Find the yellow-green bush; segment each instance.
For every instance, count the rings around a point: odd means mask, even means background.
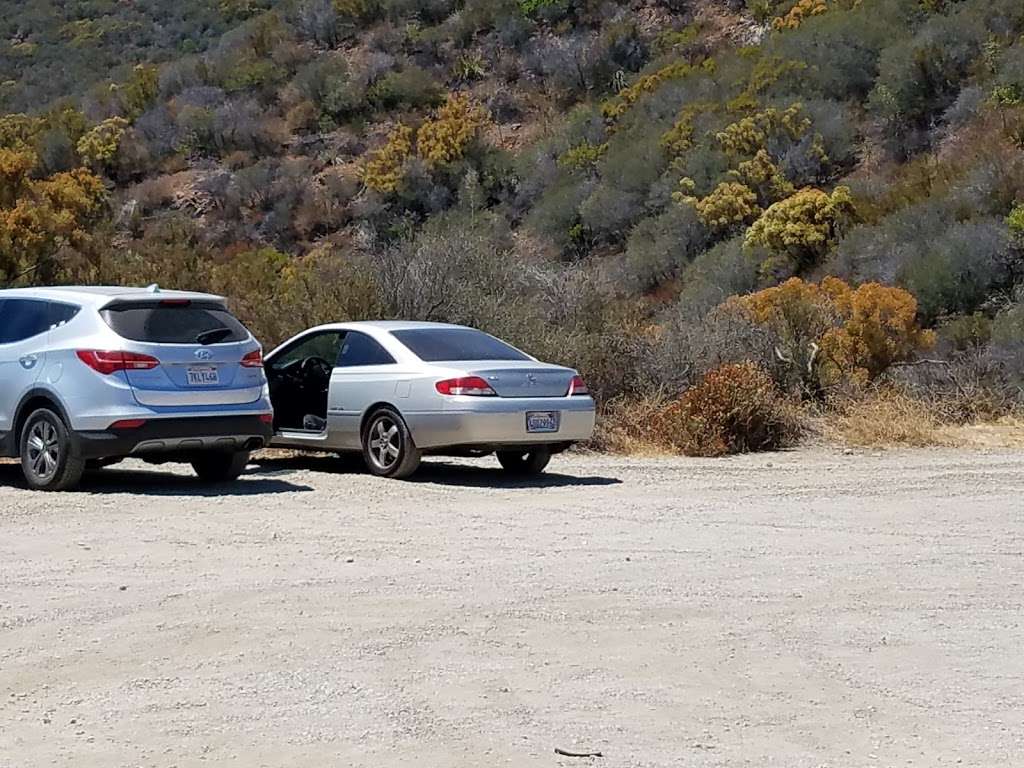
[[[673,196],[680,203],[693,205],[705,226],[714,231],[727,231],[755,220],[761,213],[756,193],[743,183],[735,181],[722,182],[709,194],[703,198],[697,198],[687,194],[689,179],[684,179],[681,183],[681,190]]]
[[[367,187],[382,193],[391,193],[397,190],[402,180],[403,166],[411,153],[414,133],[412,128],[400,123],[390,134],[385,144],[378,150],[370,154],[360,169],[360,177]]]
[[[825,0],[799,0],[784,16],[777,18],[773,21],[773,26],[776,30],[797,29],[806,18],[823,14],[829,10]]]
[[[817,263],[834,243],[844,228],[853,218],[855,210],[849,187],[839,186],[830,194],[818,189],[806,188],[768,207],[746,233],[745,244],[749,247],[760,246],[770,251],[789,268],[800,268]],[[775,264],[767,263],[764,270],[770,271]]]
[[[435,115],[421,126],[417,135],[417,153],[430,166],[441,166],[449,164],[461,158],[469,144],[486,124],[488,120],[487,110],[472,100],[468,94],[450,94],[444,105],[438,109]]]
[[[84,134],[79,140],[76,146],[76,150],[81,159],[87,164],[96,167],[102,166],[113,158],[129,125],[126,119],[119,117],[112,117],[98,124]]]

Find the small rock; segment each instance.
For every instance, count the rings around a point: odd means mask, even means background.
[[[851,448],[847,448],[842,451],[843,455],[849,456],[854,455],[855,451]]]
[[[631,561],[631,557],[630,556],[626,556],[625,559],[625,561],[629,562]]]
[[[119,591],[125,591],[127,590],[127,586],[126,585],[122,585],[120,586],[119,587]]]
[[[348,557],[345,562],[348,563],[354,563],[354,557]]]

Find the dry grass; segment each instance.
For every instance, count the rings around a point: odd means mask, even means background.
[[[833,404],[834,410],[825,420],[823,432],[827,438],[847,445],[863,447],[878,447],[899,445],[921,447],[945,444],[940,431],[940,423],[933,408],[929,404],[906,395],[894,389],[879,389],[861,397]]]
[[[1024,446],[1024,418],[1020,414],[1008,413],[1005,407],[998,412],[978,407],[978,415],[965,422],[963,404],[948,398],[937,400],[915,398],[893,387],[885,387],[836,403],[820,419],[822,435],[828,440],[851,446],[876,448],[896,446],[922,447],[939,446],[966,448],[1000,448]]]
[[[644,398],[634,399],[617,398],[606,404],[599,416],[595,434],[590,444],[595,450],[626,455],[649,456],[666,455],[674,452],[661,438],[654,427],[661,414],[670,402],[669,398],[659,391]]]

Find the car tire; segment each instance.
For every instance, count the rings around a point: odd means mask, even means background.
[[[70,434],[61,417],[52,410],[41,408],[31,413],[22,429],[19,448],[22,468],[26,481],[31,488],[44,491],[58,491],[70,489],[79,483],[85,468],[85,460],[73,455]]]
[[[409,477],[419,467],[421,456],[404,421],[398,412],[390,408],[380,408],[373,413],[367,421],[362,437],[363,457],[368,470],[376,476],[398,479]]]
[[[535,448],[527,450],[505,450],[497,451],[497,459],[506,472],[513,475],[524,476],[537,475],[544,471],[551,459],[551,451],[547,448]]]
[[[217,483],[234,481],[241,475],[249,462],[250,456],[250,451],[210,451],[193,459],[191,464],[198,477],[204,482]]]

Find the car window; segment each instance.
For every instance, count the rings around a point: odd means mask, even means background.
[[[49,321],[51,328],[56,328],[68,322],[76,316],[80,310],[80,307],[74,305],[57,302],[50,302]]]
[[[530,359],[527,355],[490,335],[473,329],[463,328],[422,328],[393,331],[392,335],[424,362],[441,362],[486,360],[505,361]]]
[[[229,311],[219,304],[184,301],[166,300],[153,302],[117,305],[104,309],[101,314],[106,323],[120,336],[127,339],[152,343],[201,344],[241,342],[249,337],[248,331]]]
[[[339,351],[343,334],[341,331],[327,331],[305,337],[274,357],[270,364],[273,368],[278,369],[297,361],[313,357],[321,358],[331,364],[338,359]]]
[[[13,298],[4,300],[0,306],[0,343],[6,344],[22,341],[46,332],[50,327],[50,315],[49,302],[32,299]]]
[[[375,340],[366,334],[357,332],[348,332],[345,337],[338,360],[338,367],[350,367],[391,364],[395,362],[392,356]]]

